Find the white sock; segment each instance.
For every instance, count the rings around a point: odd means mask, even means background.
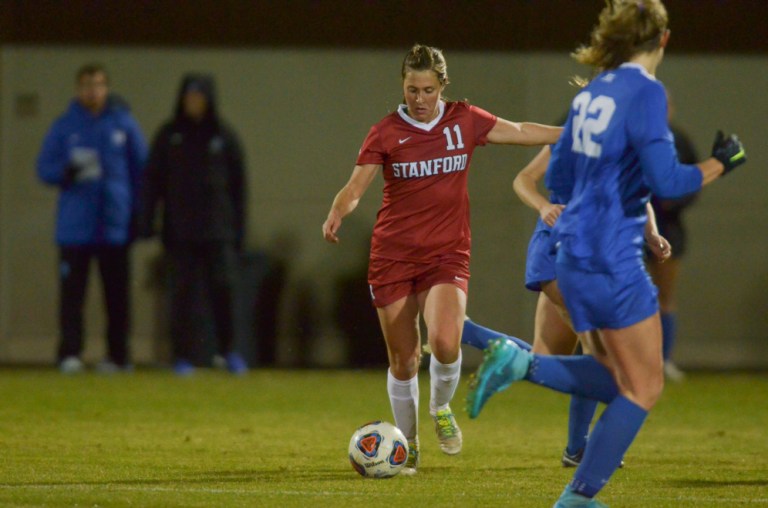
[[[419,388],[418,383],[418,374],[409,380],[403,381],[396,379],[388,369],[387,382],[387,388],[394,417],[396,426],[400,429],[408,440],[412,440],[417,437],[418,415]]]
[[[460,376],[462,357],[461,349],[459,355],[456,361],[450,364],[442,364],[436,359],[434,355],[430,357],[430,384],[431,388],[430,407],[430,413],[434,414],[438,411],[447,408],[454,395],[459,382]]]

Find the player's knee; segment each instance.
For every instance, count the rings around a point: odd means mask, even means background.
[[[389,357],[390,365],[390,369],[394,377],[401,380],[405,380],[413,378],[418,372],[420,361],[420,355],[417,351],[403,352],[390,351]]]
[[[433,338],[430,338],[431,355],[441,363],[446,364],[454,363],[458,359],[460,348],[460,341],[458,340],[442,337],[437,337]]]
[[[647,410],[652,409],[658,401],[663,391],[664,385],[664,378],[663,373],[660,375],[650,375],[640,386],[634,387],[628,395],[635,403]]]

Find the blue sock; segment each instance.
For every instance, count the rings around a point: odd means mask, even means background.
[[[606,403],[610,403],[618,394],[618,388],[610,372],[592,356],[588,355],[573,356],[545,355],[535,354],[533,358],[528,373],[525,378],[530,381],[564,393],[572,394]]]
[[[569,455],[574,455],[586,447],[587,437],[589,433],[589,428],[597,407],[598,401],[573,395],[570,402],[568,429],[568,441],[566,451]]]
[[[619,466],[621,461],[643,424],[648,412],[625,397],[620,395],[611,402],[601,416],[590,435],[582,462],[578,467],[570,484],[571,489],[577,493],[591,498],[596,495]]]
[[[518,338],[501,333],[477,324],[470,319],[466,319],[464,323],[461,342],[463,344],[467,344],[481,350],[487,349],[489,342],[502,337],[509,339],[516,343],[519,347],[527,351],[531,351],[531,345],[524,341]]]
[[[676,313],[662,313],[660,314],[663,336],[663,357],[665,361],[669,359],[675,344],[676,334]]]

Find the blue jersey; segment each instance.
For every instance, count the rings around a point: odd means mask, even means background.
[[[652,192],[661,197],[678,197],[699,190],[702,183],[702,175],[696,166],[682,164],[678,161],[667,119],[667,101],[663,85],[637,64],[625,64],[620,67],[600,74],[574,98],[560,142],[555,146],[547,173],[548,181],[557,182],[556,190],[562,198],[570,198],[555,227],[559,243],[558,261],[590,271],[612,273],[642,264],[643,231],[647,218],[645,206]]]

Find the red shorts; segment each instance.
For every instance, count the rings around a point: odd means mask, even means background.
[[[467,295],[470,274],[469,269],[469,258],[461,255],[447,255],[432,263],[415,263],[378,258],[370,260],[369,264],[368,279],[373,305],[378,308],[386,306],[400,299],[410,295],[420,293],[436,285],[448,283],[457,286]]]

